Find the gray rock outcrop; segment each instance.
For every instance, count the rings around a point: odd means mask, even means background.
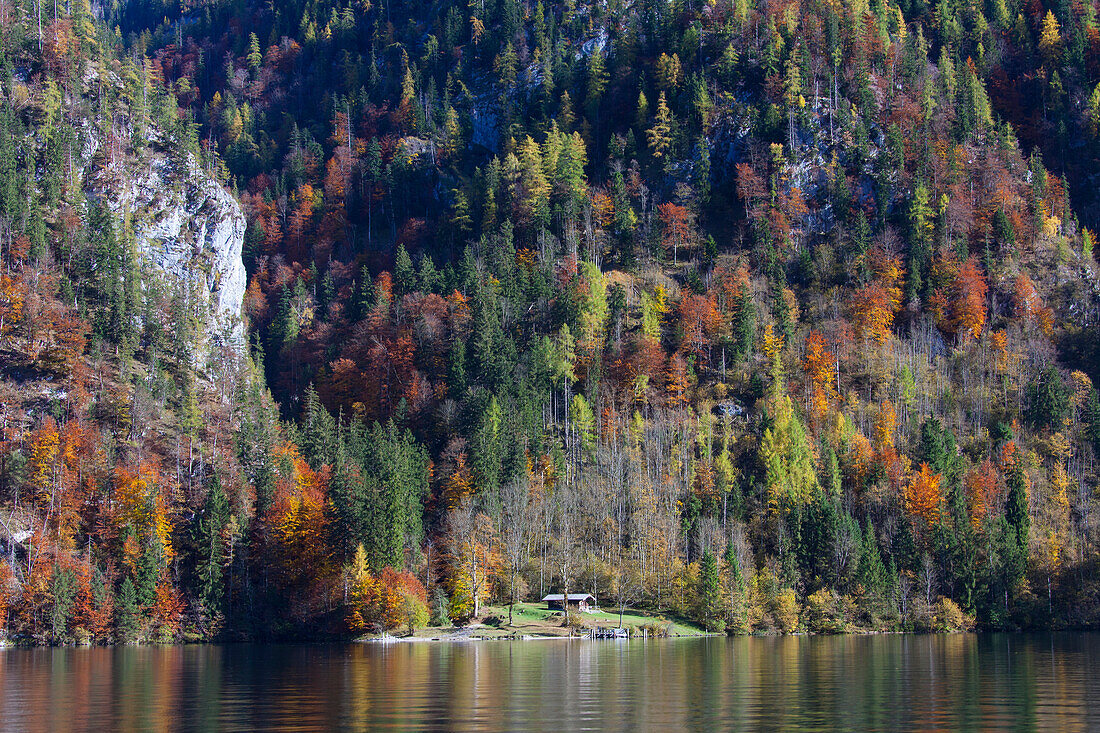
[[[209,346],[213,337],[229,338],[238,343],[243,339],[242,305],[247,279],[242,254],[246,222],[238,202],[188,155],[184,162],[174,161],[162,153],[150,151],[143,162],[127,176],[113,180],[102,189],[109,206],[119,217],[128,219],[140,257],[152,267],[144,269],[170,279],[172,285],[182,285],[201,301],[194,305],[205,310],[205,328],[199,336],[201,345]]]

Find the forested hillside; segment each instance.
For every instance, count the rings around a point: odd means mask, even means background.
[[[1090,0],[785,0],[471,1],[213,0],[98,4],[0,0],[0,614],[8,639],[44,643],[343,635],[479,619],[484,608],[566,590],[735,633],[1085,626],[1100,623],[1100,471],[1100,291],[1092,228],[1100,225],[1100,6]]]

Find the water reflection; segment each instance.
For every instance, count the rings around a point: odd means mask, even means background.
[[[50,731],[77,730],[500,730],[693,730],[788,729],[815,730],[1100,729],[1099,636],[1091,633],[1035,636],[978,635],[697,639],[621,642],[564,641],[316,646],[247,645],[152,648],[0,650],[0,726],[5,730]]]

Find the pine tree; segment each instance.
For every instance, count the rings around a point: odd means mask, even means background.
[[[746,588],[739,559],[733,542],[729,542],[724,553],[724,562],[726,578],[725,582],[728,601],[726,605],[727,614],[726,623],[727,630],[732,633],[747,633],[750,629],[747,611],[748,601]]]
[[[1039,49],[1046,63],[1052,67],[1057,65],[1061,57],[1062,43],[1060,25],[1052,11],[1048,10],[1042,21],[1039,42]]]
[[[396,293],[399,296],[415,292],[417,287],[417,279],[412,260],[403,244],[399,244],[395,256],[393,279]]]
[[[426,294],[431,293],[440,293],[443,288],[442,275],[436,268],[430,254],[425,253],[420,259],[417,278],[419,291]]]
[[[945,428],[937,418],[929,417],[921,425],[918,449],[918,458],[929,465],[933,473],[944,474],[948,473],[957,460],[955,439],[951,431]]]
[[[76,575],[71,568],[55,565],[50,581],[50,592],[53,602],[50,619],[52,630],[52,635],[55,642],[64,643],[68,637],[68,626],[76,592]]]
[[[1070,404],[1070,390],[1065,384],[1056,366],[1049,364],[1027,385],[1026,392],[1028,405],[1027,416],[1031,423],[1037,427],[1059,431]]]
[[[722,616],[722,605],[718,566],[716,559],[712,551],[708,549],[704,553],[700,562],[698,579],[696,589],[697,617],[707,630],[719,632],[724,630],[724,620]]]
[[[162,564],[162,554],[159,547],[159,538],[154,534],[147,542],[140,555],[135,576],[134,588],[138,605],[143,611],[150,608],[156,603],[156,590]]]
[[[461,338],[455,337],[452,342],[448,363],[448,394],[457,399],[464,397],[468,386],[466,363],[466,352],[465,343]]]
[[[494,391],[508,380],[508,360],[506,354],[505,336],[500,321],[496,297],[485,288],[479,294],[474,320],[474,334],[473,355],[477,370],[478,381]]]
[[[221,484],[220,476],[216,470],[211,477],[206,499],[197,522],[196,541],[198,556],[196,571],[198,582],[198,597],[209,614],[214,614],[221,610],[224,596],[224,573],[225,553],[224,530],[229,521],[229,504]]]
[[[599,105],[608,84],[609,77],[603,56],[599,50],[595,50],[589,57],[585,102],[591,116],[596,117],[598,113]]]
[[[1092,446],[1095,455],[1100,456],[1100,394],[1094,389],[1090,391],[1085,407],[1085,435]]]
[[[128,575],[123,581],[116,597],[115,612],[116,636],[117,640],[125,642],[136,642],[141,625],[140,611],[133,582]]]
[[[351,317],[355,322],[361,319],[369,313],[374,303],[374,297],[373,283],[370,271],[367,266],[363,266],[360,270],[358,279],[353,284],[353,298],[349,308]]]
[[[1031,522],[1029,502],[1029,492],[1028,481],[1021,460],[1017,460],[1009,473],[1007,480],[1008,494],[1005,507],[1005,519],[1014,533],[1018,551],[1026,558],[1028,551],[1028,544]]]
[[[739,361],[748,357],[753,351],[756,336],[755,329],[755,305],[747,284],[741,286],[737,299],[734,326],[734,353],[735,361]]]
[[[666,101],[664,92],[661,92],[658,99],[658,105],[653,126],[646,131],[647,138],[651,152],[656,159],[664,159],[670,152],[672,141],[672,133],[673,117]]]
[[[1087,102],[1085,113],[1088,131],[1094,137],[1100,137],[1100,84],[1097,84]]]
[[[249,52],[247,56],[247,62],[250,69],[254,72],[258,70],[262,62],[262,56],[258,38],[255,33],[250,33],[249,48]]]
[[[886,573],[872,522],[868,520],[864,528],[861,540],[859,558],[856,577],[857,581],[863,588],[865,594],[876,602],[881,601],[885,588]]]
[[[370,519],[366,503],[371,493],[376,487],[372,481],[368,483],[351,457],[343,440],[338,443],[332,467],[329,494],[331,504],[332,518],[330,526],[333,544],[339,554],[346,557],[353,552],[356,547],[361,547],[371,540],[368,536]]]

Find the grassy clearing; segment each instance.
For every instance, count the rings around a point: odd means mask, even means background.
[[[416,638],[465,638],[470,639],[515,638],[526,636],[557,637],[570,635],[570,629],[563,626],[563,615],[559,612],[549,611],[543,603],[518,603],[513,607],[512,624],[508,625],[508,606],[487,606],[482,609],[482,616],[459,630],[447,628],[428,628],[417,631]],[[697,636],[705,634],[701,628],[681,620],[674,621],[636,609],[629,609],[622,615],[622,628],[635,629],[644,625],[669,625],[668,633],[672,636]],[[595,613],[571,613],[571,617],[582,619],[586,628],[619,626],[620,620],[617,612],[603,611]],[[573,636],[584,631],[573,629]]]

